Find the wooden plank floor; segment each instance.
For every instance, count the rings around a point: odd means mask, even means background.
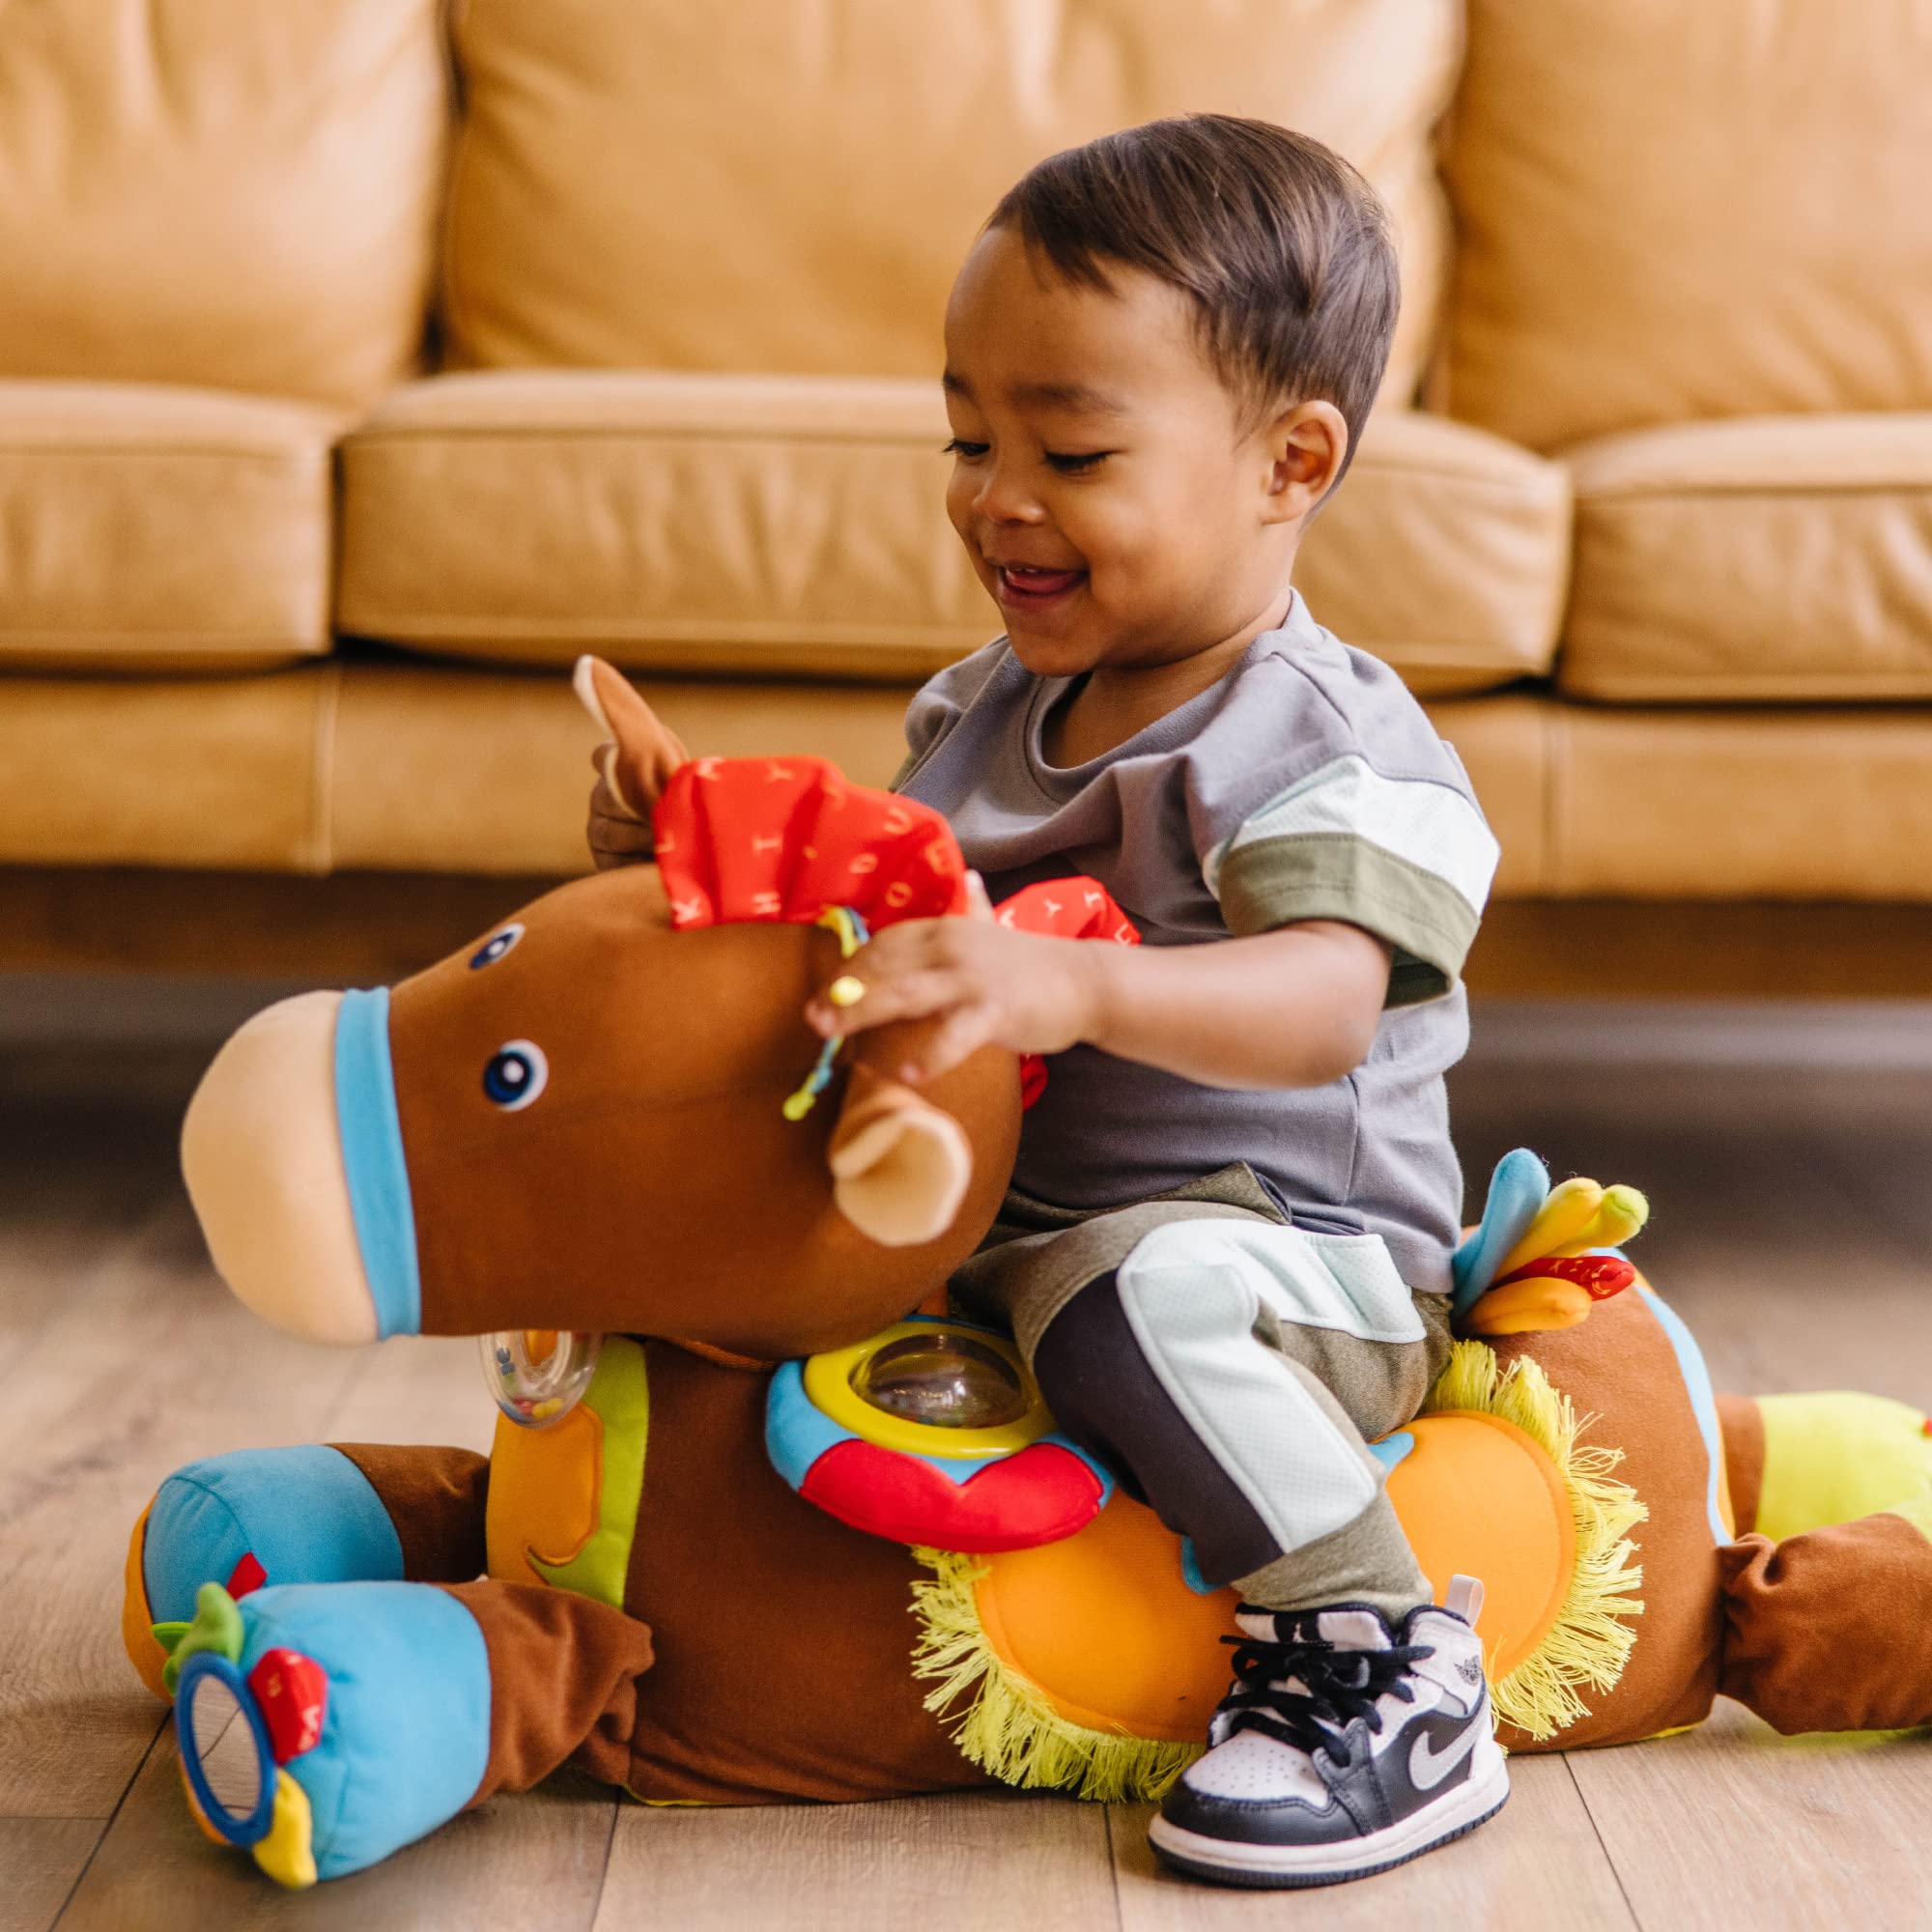
[[[25,1047],[0,1056],[0,1339],[9,1370],[0,1438],[0,1930],[245,1927],[700,1928],[1117,1928],[1122,1932],[1419,1923],[1535,1928],[1813,1927],[1855,1916],[1864,1930],[1932,1924],[1932,1736],[1780,1741],[1733,1706],[1698,1734],[1626,1749],[1517,1761],[1512,1805],[1494,1824],[1429,1860],[1350,1888],[1304,1895],[1214,1892],[1169,1878],[1146,1849],[1146,1810],[987,1795],[838,1809],[644,1810],[568,1776],[527,1796],[498,1800],[363,1875],[293,1898],[198,1837],[181,1804],[170,1730],[121,1657],[117,1613],[128,1527],[162,1473],[192,1455],[325,1436],[483,1442],[490,1427],[469,1344],[407,1343],[352,1354],[312,1350],[275,1336],[236,1307],[209,1272],[174,1171],[173,1136],[199,1057],[186,1052],[85,1057]],[[1473,1186],[1510,1145],[1534,1144],[1557,1170],[1636,1182],[1658,1205],[1642,1258],[1704,1340],[1720,1383],[1756,1388],[1852,1384],[1923,1402],[1932,1397],[1932,1100],[1923,1076],[1475,1065],[1457,1077],[1454,1119]]]

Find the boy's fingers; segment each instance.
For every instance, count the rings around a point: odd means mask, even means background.
[[[966,878],[969,917],[992,923],[995,917],[993,907],[982,877],[977,869],[969,869]]]
[[[863,956],[851,963],[858,970],[839,976],[857,980],[864,990],[850,1005],[835,1006],[825,994],[818,995],[808,1005],[807,1018],[822,1036],[853,1034],[898,1020],[921,1018],[960,1004],[967,990],[956,974],[940,971],[911,972],[877,984],[867,980],[863,970],[866,962]]]
[[[593,812],[586,830],[586,839],[596,869],[603,870],[648,859],[654,855],[651,828],[632,820],[608,818]]]
[[[900,1078],[914,1086],[940,1077],[956,1066],[995,1037],[997,1014],[991,1004],[981,1001],[955,1008],[939,1026],[918,1053],[900,1068]]]

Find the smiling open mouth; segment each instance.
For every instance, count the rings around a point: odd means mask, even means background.
[[[1051,569],[1026,565],[996,565],[1000,600],[1016,608],[1037,609],[1053,603],[1069,594],[1086,580],[1087,572],[1079,569]]]

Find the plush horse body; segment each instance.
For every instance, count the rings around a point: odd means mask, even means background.
[[[177,1704],[191,1806],[206,1828],[291,1886],[359,1869],[497,1790],[526,1787],[568,1759],[653,1803],[854,1799],[1012,1781],[1108,1796],[1157,1791],[1198,1747],[1225,1679],[1232,1601],[1194,1586],[1180,1540],[1046,1436],[1032,1463],[1090,1500],[1080,1528],[1046,1541],[982,1536],[914,1549],[821,1509],[768,1435],[795,1356],[832,1360],[920,1307],[941,1342],[944,1283],[991,1225],[1014,1155],[1024,1082],[1015,1057],[990,1048],[915,1093],[895,1079],[911,1029],[864,1035],[836,1070],[801,1015],[870,927],[894,917],[970,916],[965,872],[943,823],[807,760],[689,761],[614,672],[586,666],[581,686],[612,731],[612,788],[657,823],[657,862],[565,886],[389,994],[306,994],[251,1020],[211,1066],[184,1126],[185,1171],[217,1267],[244,1301],[295,1333],[344,1343],[402,1332],[523,1336],[497,1359],[561,1363],[581,1332],[606,1335],[570,1398],[507,1404],[493,1453],[348,1444],[215,1457],[169,1476],[133,1530],[125,1637],[142,1678]],[[1868,1398],[1717,1399],[1684,1326],[1641,1281],[1577,1325],[1462,1340],[1424,1415],[1380,1447],[1391,1493],[1428,1576],[1484,1578],[1483,1634],[1506,1742],[1521,1747],[1624,1742],[1698,1721],[1721,1690],[1789,1729],[1932,1722],[1932,1443],[1918,1413]],[[911,1457],[942,1496],[1007,1480],[998,1457],[961,1472],[945,1443]],[[1110,905],[1088,919],[1095,943],[1133,936]]]

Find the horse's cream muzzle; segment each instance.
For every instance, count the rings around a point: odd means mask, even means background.
[[[223,1045],[190,1100],[182,1132],[184,1177],[215,1266],[241,1301],[269,1321],[306,1339],[340,1344],[374,1342],[384,1329],[358,1238],[343,1133],[344,1124],[339,1106],[338,1021],[345,1016],[345,1002],[372,997],[317,990],[285,1000],[254,1016]]]

